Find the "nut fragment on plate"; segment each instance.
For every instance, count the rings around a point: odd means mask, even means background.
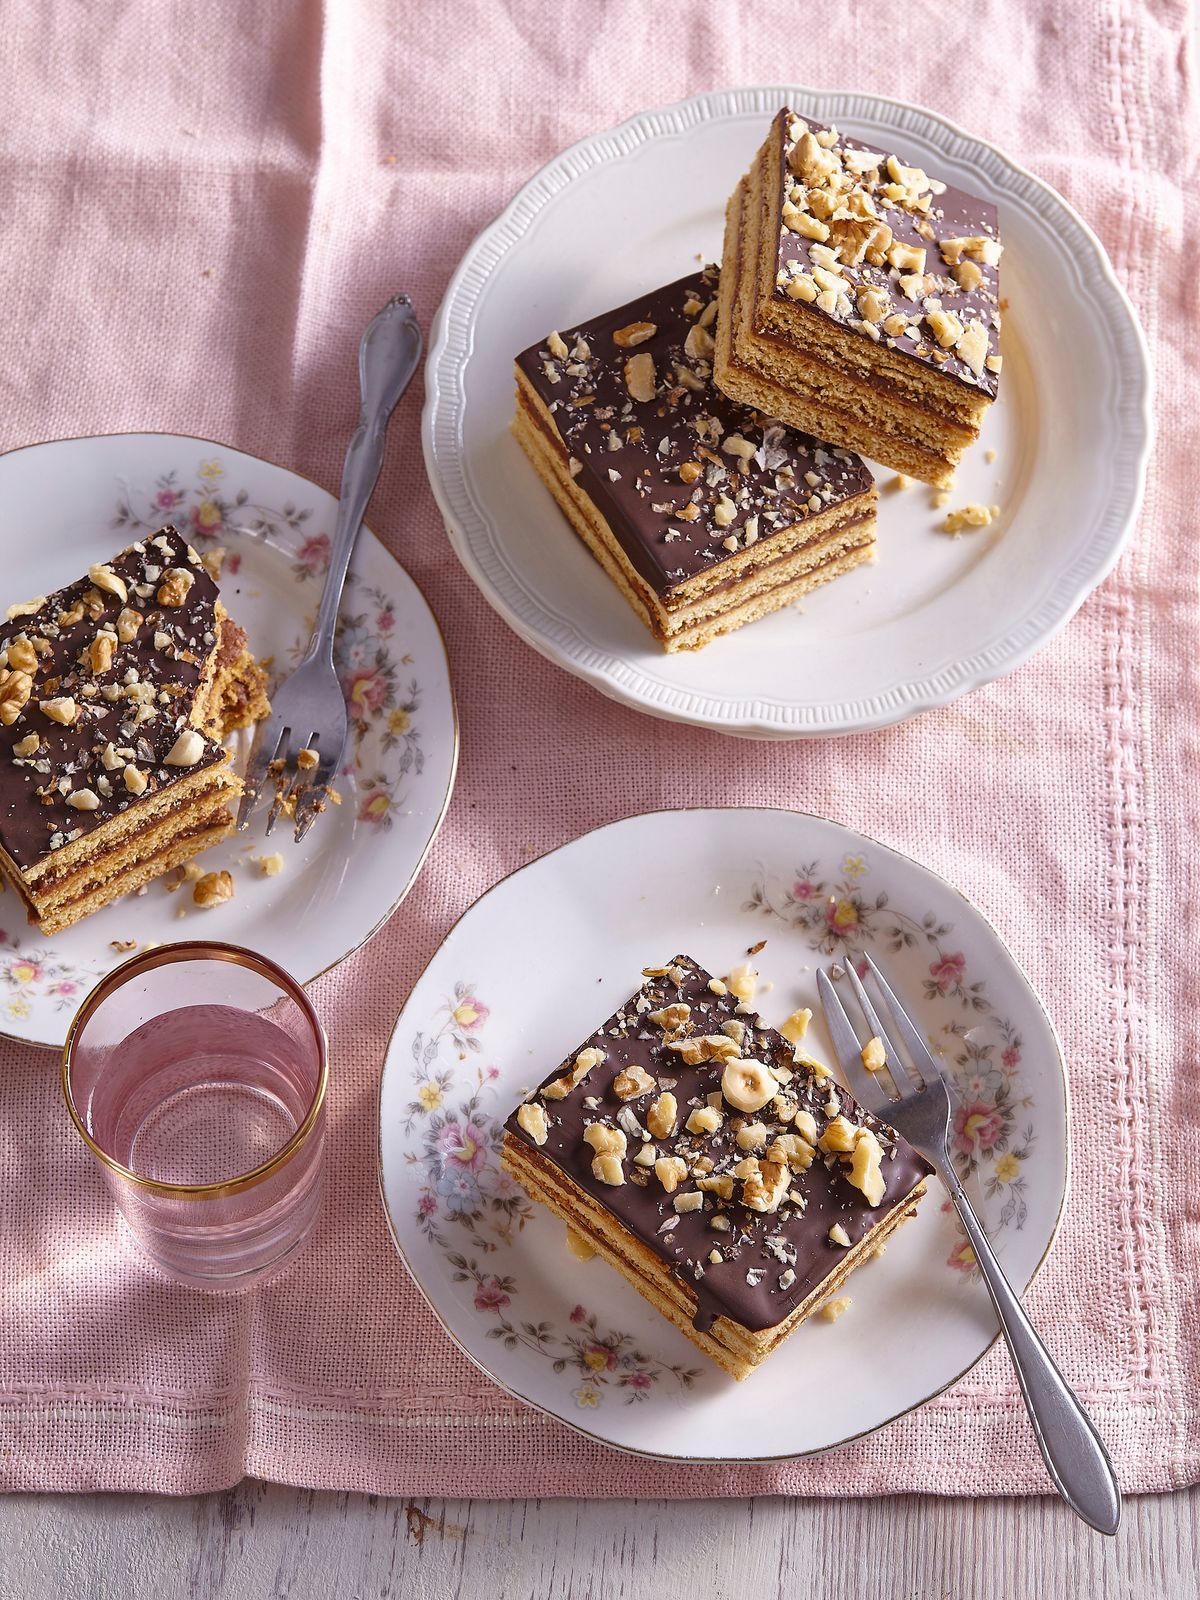
[[[194,904],[202,908],[213,908],[233,898],[235,893],[234,881],[230,873],[224,869],[205,873],[195,882],[192,896]]]

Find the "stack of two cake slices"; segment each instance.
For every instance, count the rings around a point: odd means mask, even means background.
[[[782,606],[875,556],[876,490],[860,451],[899,472],[945,487],[996,394],[1000,367],[999,239],[994,208],[883,152],[782,109],[728,205],[722,269],[707,268],[541,341],[518,356],[515,434],[579,536],[666,650],[692,649]]]

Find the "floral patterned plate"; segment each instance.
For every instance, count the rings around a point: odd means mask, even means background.
[[[380,1180],[393,1235],[408,1268],[449,1335],[497,1384],[592,1437],[640,1454],[676,1459],[777,1459],[822,1451],[873,1430],[938,1394],[976,1363],[996,1339],[996,1324],[970,1249],[936,1181],[917,1216],[847,1285],[853,1304],[838,1323],[805,1323],[762,1371],[735,1385],[598,1258],[583,1264],[567,1253],[563,1225],[529,1200],[498,1166],[502,1122],[514,1103],[637,987],[641,968],[681,951],[723,974],[761,940],[759,1007],[769,1022],[816,1002],[815,967],[874,952],[913,1003],[959,1086],[953,1146],[985,1224],[1014,1284],[1027,1286],[1051,1247],[1069,1179],[1066,1082],[1058,1039],[1041,1003],[993,926],[944,880],[900,854],[834,822],[784,810],[734,809],[651,813],[601,828],[517,871],[479,899],[451,932],[415,987],[394,1029],[380,1089]],[[838,1384],[814,1386],[806,1377],[819,1362],[837,1362]],[[815,1020],[808,1038],[815,1053],[833,1059],[823,1027]]]
[[[299,847],[278,830],[266,846],[261,812],[248,831],[204,854],[205,869],[229,868],[235,879],[235,899],[211,911],[196,908],[187,889],[170,894],[165,880],[48,939],[29,926],[13,892],[0,893],[0,1032],[40,1045],[60,1047],[78,1000],[104,972],[140,945],[208,935],[256,948],[307,983],[356,949],[386,920],[412,883],[446,811],[457,762],[457,726],[445,647],[436,621],[417,586],[373,534],[363,531],[343,599],[338,656],[353,728],[346,767],[336,784],[343,803],[330,809]],[[201,552],[225,548],[221,595],[275,681],[287,674],[310,634],[336,514],[336,498],[292,472],[213,442],[173,435],[136,433],[52,442],[0,454],[0,547],[4,549],[2,605],[56,588],[164,522],[175,522]],[[267,878],[254,859],[277,850],[286,858],[283,873]]]

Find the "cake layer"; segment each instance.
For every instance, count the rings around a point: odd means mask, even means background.
[[[718,1316],[707,1329],[697,1325],[698,1301],[696,1295],[665,1267],[662,1261],[566,1175],[508,1133],[502,1149],[501,1163],[530,1195],[566,1223],[705,1354],[738,1381],[745,1378],[788,1338],[794,1329],[841,1287],[853,1271],[874,1256],[899,1224],[915,1214],[916,1206],[925,1191],[924,1181],[914,1187],[904,1204],[891,1211],[871,1234],[844,1252],[825,1280],[776,1327],[754,1333],[726,1316]]]
[[[547,432],[523,397],[512,430],[576,532],[636,612],[669,651],[699,647],[749,621],[795,602],[812,589],[875,557],[875,497],[873,492],[842,503],[781,534],[764,550],[756,546],[730,562],[728,576],[720,569],[709,570],[673,596],[661,598],[632,566],[610,526],[590,500],[575,489],[560,443]]]
[[[507,1122],[509,1168],[644,1286],[674,1307],[677,1320],[687,1308],[698,1332],[710,1335],[720,1319],[734,1325],[717,1339],[751,1363],[816,1306],[869,1249],[855,1252],[912,1209],[930,1168],[898,1135],[864,1111],[818,1067],[753,1013],[745,971],[719,983],[683,955],[664,968],[649,969],[645,985],[538,1088]]]

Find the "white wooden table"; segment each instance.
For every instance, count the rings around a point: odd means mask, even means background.
[[[1055,1500],[964,1501],[917,1497],[873,1500],[625,1501],[410,1501],[303,1491],[248,1481],[226,1494],[171,1500],[132,1496],[14,1496],[0,1501],[0,1600],[262,1600],[584,1600],[898,1600],[1021,1600],[1078,1596],[1082,1600],[1190,1600],[1200,1594],[1200,1489],[1127,1501],[1122,1530],[1113,1542],[1091,1535]]]

